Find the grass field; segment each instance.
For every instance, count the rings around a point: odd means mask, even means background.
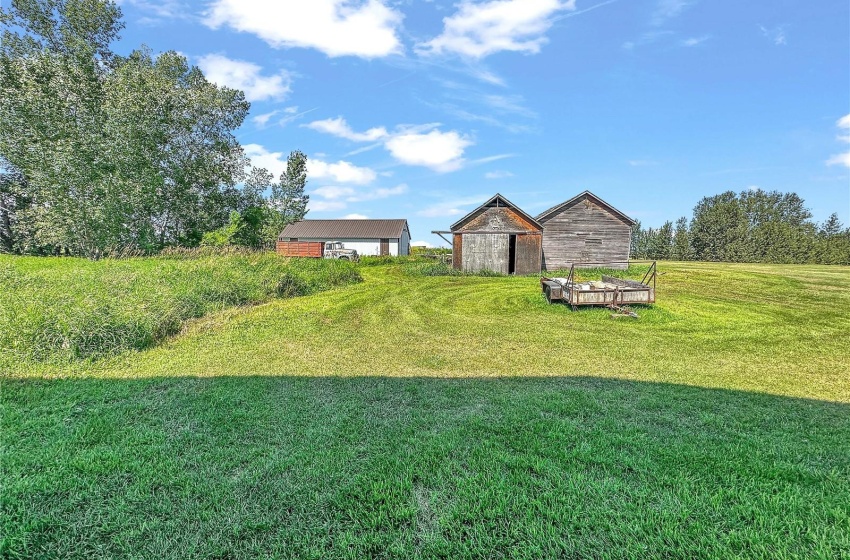
[[[365,282],[308,296],[208,314],[159,347],[88,361],[9,363],[2,389],[2,555],[13,558],[364,558],[844,558],[850,552],[850,269],[835,267],[661,263],[656,307],[640,310],[640,320],[611,320],[603,309],[574,311],[544,303],[535,278],[435,277],[409,274],[401,265],[360,267]]]

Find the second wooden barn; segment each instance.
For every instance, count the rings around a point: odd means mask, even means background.
[[[584,192],[538,215],[535,220],[543,226],[543,268],[547,270],[566,269],[572,265],[581,266],[604,265],[609,268],[622,269],[628,268],[631,234],[631,230],[635,221],[589,191]]]
[[[489,270],[505,274],[534,274],[541,270],[543,228],[540,223],[498,193],[496,195],[451,226],[454,268],[470,272]]]

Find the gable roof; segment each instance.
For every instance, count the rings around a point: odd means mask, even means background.
[[[585,191],[572,198],[545,211],[538,215],[536,219],[540,222],[543,223],[553,216],[580,199],[587,197],[593,200],[596,204],[605,208],[611,213],[629,225],[634,225],[636,221],[615,208],[588,190]]]
[[[517,206],[498,193],[487,201],[450,226],[450,230],[453,231],[457,229],[473,218],[478,212],[488,207],[507,207],[512,209],[525,219],[535,226],[542,230],[543,227],[537,220],[526,213]]]
[[[404,231],[409,231],[407,220],[403,219],[318,219],[314,220],[304,220],[287,225],[280,234],[279,238],[316,238],[328,240],[339,239],[364,239],[401,238]]]

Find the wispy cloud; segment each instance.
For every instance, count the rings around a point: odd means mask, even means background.
[[[678,16],[687,8],[695,3],[695,0],[658,0],[651,19],[651,25],[660,26],[664,24],[669,20]]]
[[[494,180],[514,177],[514,174],[508,171],[499,170],[497,171],[493,171],[485,173],[484,177],[487,179]]]
[[[850,113],[837,121],[836,126],[842,131],[838,138],[839,141],[846,143],[850,143]],[[827,160],[827,165],[839,165],[850,168],[850,149],[849,151],[834,155]]]
[[[370,201],[382,199],[405,194],[410,188],[403,183],[394,187],[386,188],[358,189],[348,186],[338,186],[332,185],[319,187],[309,192],[311,197],[309,208],[316,211],[332,211],[343,210],[351,203]],[[349,214],[346,219],[366,219],[366,216],[359,214]]]
[[[444,29],[440,35],[415,47],[418,54],[425,55],[439,55],[452,54],[473,59],[480,59],[501,51],[509,51],[530,54],[537,53],[548,40],[545,34],[552,25],[556,13],[566,10],[575,10],[575,0],[494,0],[476,3],[469,0],[462,0],[455,14],[443,19]]]
[[[422,217],[439,218],[446,217],[461,216],[467,213],[472,205],[480,204],[489,198],[485,195],[450,199],[430,205],[423,209],[417,212],[417,215]]]
[[[787,45],[787,38],[785,30],[786,26],[784,25],[779,25],[772,28],[768,28],[762,25],[758,25],[759,28],[763,36],[770,40],[777,46],[782,46]]]
[[[252,122],[259,128],[265,128],[271,118],[280,113],[280,110],[275,110],[270,112],[261,114],[256,116],[252,117]]]
[[[160,24],[166,21],[177,20],[186,20],[195,18],[194,12],[186,3],[179,0],[161,0],[157,1],[143,0],[121,0],[116,3],[123,6],[128,5],[132,6],[144,14],[137,22],[147,25],[155,25]]]
[[[642,33],[638,38],[632,41],[628,41],[623,44],[622,47],[627,50],[631,50],[638,47],[655,43],[666,37],[674,35],[674,31],[664,30],[655,30]]]
[[[686,39],[681,42],[682,46],[689,47],[694,47],[707,41],[712,37],[709,35],[705,35],[698,37],[694,37]]]
[[[355,132],[342,116],[335,118],[328,119],[311,122],[302,126],[324,133],[358,142],[372,142],[389,136],[385,127],[375,127],[361,133]]]

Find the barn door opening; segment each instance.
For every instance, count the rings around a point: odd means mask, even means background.
[[[514,274],[516,270],[516,257],[517,235],[509,235],[509,247],[508,270],[508,274]]]
[[[384,256],[389,255],[389,239],[380,239],[380,256]]]

